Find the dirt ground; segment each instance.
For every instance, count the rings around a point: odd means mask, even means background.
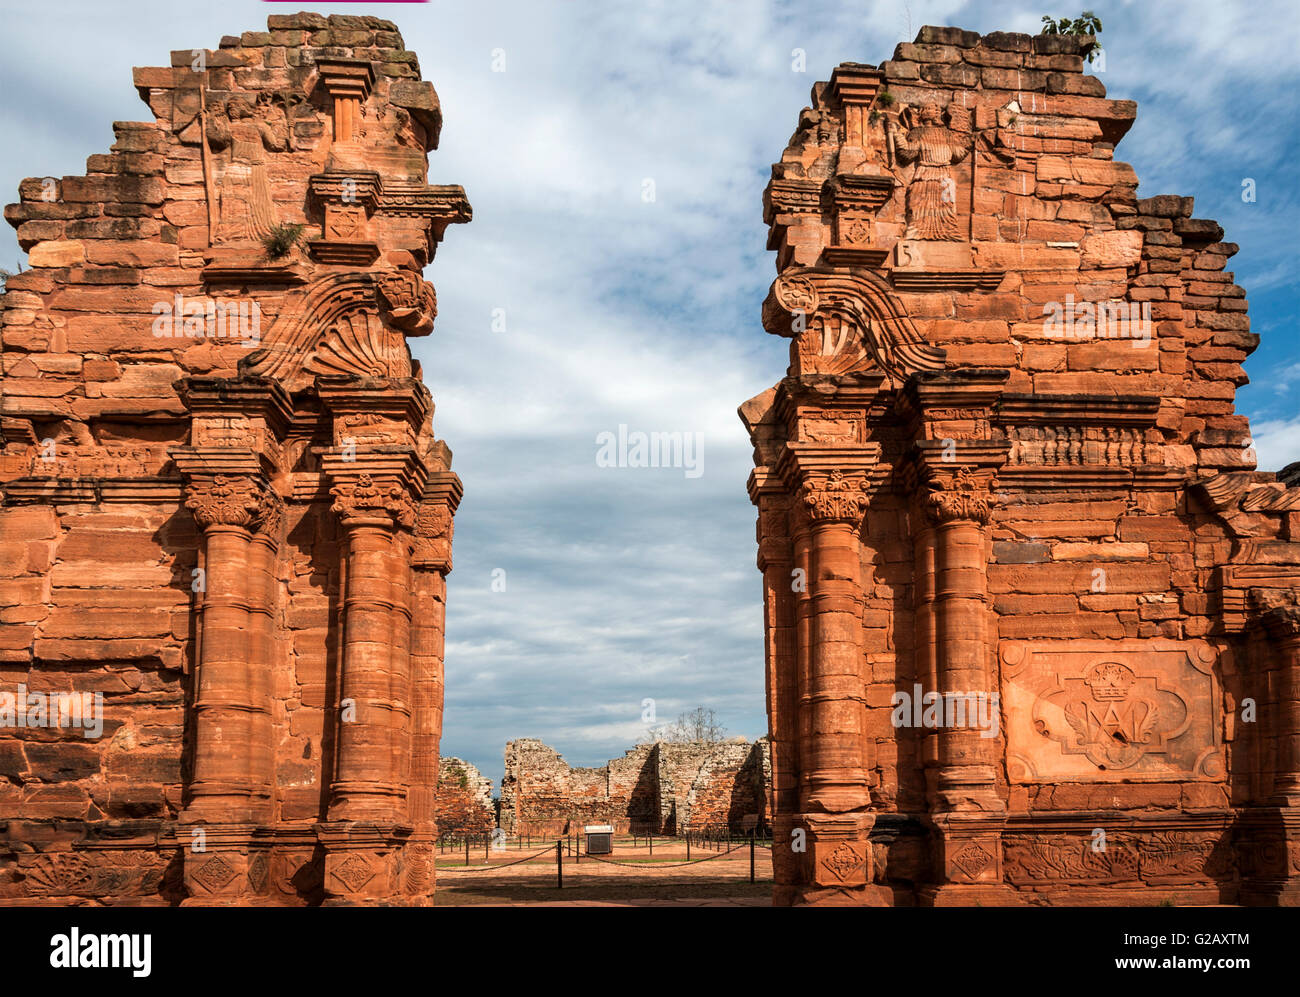
[[[554,841],[548,845],[534,841],[520,849],[512,839],[507,849],[492,851],[486,865],[482,846],[471,846],[469,867],[464,864],[464,850],[439,854],[436,906],[770,906],[772,885],[770,850],[756,845],[754,852],[754,882],[750,883],[750,851],[748,843],[705,847],[691,846],[691,865],[686,865],[686,844],[676,839],[655,839],[652,855],[646,838],[616,838],[612,855],[600,857],[622,864],[616,865],[587,856],[563,855],[563,889],[557,886],[557,865]],[[531,853],[536,857],[519,862]]]

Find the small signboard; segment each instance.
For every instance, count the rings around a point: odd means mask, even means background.
[[[586,838],[586,853],[592,855],[612,854],[613,825],[584,825],[584,831]]]

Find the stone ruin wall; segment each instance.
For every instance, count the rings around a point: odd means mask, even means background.
[[[556,751],[535,738],[507,742],[501,797],[501,826],[510,834],[524,833],[554,835],[579,831],[584,824],[612,824],[618,833],[674,835],[688,830],[728,826],[739,833],[747,816],[755,816],[766,827],[767,803],[766,788],[771,782],[766,739],[751,743],[738,738],[720,742],[657,742],[639,745],[600,768],[571,768]]]
[[[465,760],[451,756],[441,757],[436,802],[436,822],[439,835],[445,837],[479,836],[490,833],[496,826],[496,806],[492,796],[492,781],[481,774],[475,766]]]
[[[92,740],[70,730],[0,728],[0,902],[184,904],[427,903],[433,889],[432,834],[441,722],[444,582],[460,485],[432,428],[432,402],[405,339],[430,333],[437,303],[422,274],[447,226],[471,217],[462,188],[428,184],[426,154],[437,146],[442,115],[436,95],[392,23],[375,17],[270,16],[267,29],[224,38],[217,49],[172,52],[171,65],[133,71],[148,119],[115,123],[112,149],[89,157],[85,176],[26,179],[6,212],[31,267],[8,280],[3,307],[0,513],[0,691],[103,693],[104,732]],[[304,225],[300,242],[278,258],[264,244],[281,222]]]
[[[806,832],[808,850],[775,849],[777,903],[1293,902],[1300,868],[1300,608],[1300,491],[1295,474],[1256,472],[1248,422],[1233,406],[1258,337],[1250,331],[1245,293],[1225,267],[1238,248],[1181,196],[1138,197],[1136,172],[1113,155],[1138,110],[1083,72],[1082,39],[926,28],[879,66],[845,62],[816,87],[765,192],[764,208],[779,275],[762,309],[766,330],[793,340],[786,379],[740,408],[756,449],[749,494],[758,508],[759,569],[763,572],[776,839]],[[925,692],[1000,697],[999,734],[895,724],[895,695]],[[1142,321],[1088,328],[1086,311],[1107,302],[1150,311],[1142,346]],[[1089,848],[1096,827],[1109,835],[1105,852]],[[1259,705],[1258,723],[1241,721],[1247,699]],[[1079,324],[1047,323],[1069,305]]]

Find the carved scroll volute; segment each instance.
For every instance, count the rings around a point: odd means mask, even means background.
[[[839,374],[876,367],[900,384],[917,371],[943,369],[946,357],[945,350],[929,345],[909,319],[899,299],[885,283],[870,273],[834,271],[817,268],[790,268],[776,278],[763,305],[763,324],[767,332],[792,339],[791,374]]]
[[[197,523],[205,530],[220,527],[237,527],[279,539],[284,519],[283,503],[279,496],[265,484],[245,475],[218,475],[210,477],[197,477],[187,485],[186,507],[190,509]]]
[[[929,483],[929,489],[924,499],[924,508],[931,521],[937,524],[959,521],[967,521],[985,525],[990,521],[994,502],[992,491],[997,485],[992,473],[975,471],[965,465],[950,474],[936,474]]]
[[[355,482],[346,482],[336,485],[330,492],[334,498],[333,511],[339,515],[345,527],[374,526],[386,529],[412,529],[416,521],[416,509],[405,488],[393,479],[374,479],[367,473],[361,473]]]
[[[381,298],[391,322],[407,336],[426,336],[432,331],[437,311],[436,295],[433,286],[416,273],[404,269],[376,275],[376,281]]]
[[[801,496],[805,512],[814,523],[843,523],[856,528],[861,524],[869,503],[866,479],[850,479],[836,468],[828,476],[808,479],[804,482]]]

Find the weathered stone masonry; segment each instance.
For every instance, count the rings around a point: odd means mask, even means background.
[[[421,277],[448,225],[471,217],[462,188],[428,184],[426,153],[438,146],[440,103],[393,24],[374,17],[271,16],[267,30],[223,39],[218,49],[173,52],[171,67],[135,69],[135,84],[153,120],[116,123],[113,150],[89,157],[86,176],[27,180],[6,212],[32,267],[9,281],[3,300],[3,448],[0,471],[0,690],[102,691],[105,723],[98,740],[69,730],[0,728],[0,903],[282,904],[429,903],[433,888],[434,799],[438,780],[445,584],[460,484],[432,427],[433,404],[405,340],[432,332],[435,292]]]
[[[455,757],[441,758],[436,803],[437,829],[440,835],[451,837],[489,835],[497,825],[495,804],[492,798],[492,782],[470,763]]]
[[[763,574],[777,903],[1297,903],[1300,877],[1300,492],[1294,475],[1254,472],[1247,421],[1232,406],[1253,348],[1243,291],[1223,268],[1235,251],[1215,222],[1193,218],[1190,197],[1137,197],[1137,175],[1112,155],[1137,113],[1132,101],[1109,100],[1099,79],[1082,74],[1081,39],[926,28],[879,66],[846,62],[816,87],[763,198],[779,274],[762,309],[766,330],[792,339],[788,376],[740,408],[756,449],[749,494],[758,508],[759,567]],[[896,705],[914,693],[993,705],[994,724],[933,723]]]
[[[751,743],[739,738],[718,742],[656,742],[639,745],[599,768],[572,768],[551,748],[535,738],[507,742],[501,797],[501,827],[511,834],[554,835],[581,831],[583,824],[612,824],[618,833],[673,835],[694,829],[729,827],[737,833],[745,829],[745,817],[753,817],[766,827],[770,770],[766,739]]]

